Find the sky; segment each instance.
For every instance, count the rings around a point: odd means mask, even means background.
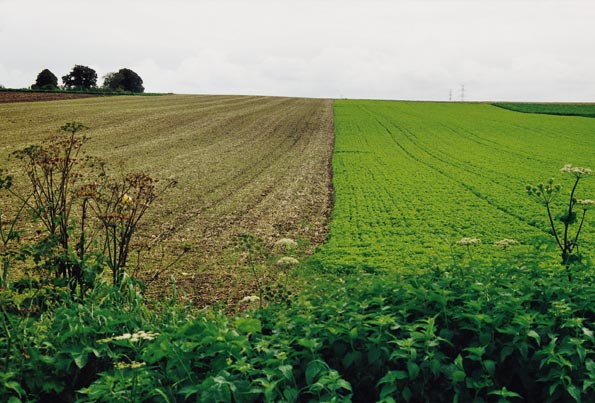
[[[582,102],[595,102],[595,0],[180,0],[51,0],[0,0],[0,85],[11,88],[23,88],[33,84],[38,73],[47,67],[60,79],[77,63],[96,69],[101,85],[104,75],[124,67],[132,69],[142,77],[147,92],[292,96],[303,97],[432,100]]]

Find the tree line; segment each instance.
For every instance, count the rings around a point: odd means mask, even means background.
[[[59,87],[57,76],[48,69],[42,70],[38,75],[35,83],[31,85],[31,89],[38,90],[56,90],[60,89],[82,91],[86,91],[98,89],[97,82],[97,74],[95,70],[87,66],[79,65],[75,65],[69,73],[61,77],[63,85]],[[122,91],[140,93],[144,92],[143,81],[141,77],[135,72],[127,68],[122,68],[116,72],[112,72],[107,74],[103,77],[104,81],[101,89],[113,91]]]

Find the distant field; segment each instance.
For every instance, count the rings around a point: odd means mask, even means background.
[[[474,237],[482,239],[482,245],[473,249],[473,257],[499,258],[531,249],[527,245],[534,237],[546,235],[547,227],[545,212],[525,194],[525,184],[543,182],[550,177],[556,177],[563,185],[563,195],[569,192],[570,179],[562,177],[559,170],[566,163],[592,167],[595,147],[595,120],[572,117],[521,114],[484,104],[471,104],[340,100],[335,103],[336,146],[333,159],[334,183],[336,194],[328,242],[314,257],[325,269],[375,271],[449,264],[453,254],[463,254],[467,250],[458,246],[448,247],[463,237]],[[590,217],[584,229],[586,252],[594,246],[595,217]],[[524,244],[507,251],[498,250],[493,243],[504,238],[512,238]],[[586,179],[577,198],[594,198],[592,179]]]
[[[544,103],[496,103],[495,106],[519,112],[543,114],[591,117],[595,117],[595,104],[566,104]]]
[[[0,103],[25,102],[42,101],[61,100],[85,98],[101,96],[97,94],[68,93],[62,92],[39,92],[17,91],[0,91]]]
[[[156,97],[116,97],[46,102],[0,104],[0,166],[9,168],[12,173],[19,173],[15,158],[8,158],[11,152],[42,141],[66,122],[76,120],[89,127],[88,154],[104,158],[112,172],[141,170],[157,178],[176,178],[180,184],[152,207],[142,230],[146,237],[159,237],[168,254],[181,244],[188,243],[193,251],[172,271],[159,274],[148,260],[141,261],[143,275],[168,283],[173,273],[182,290],[206,303],[245,296],[239,293],[253,286],[245,268],[242,273],[236,268],[237,255],[231,242],[238,234],[247,233],[261,237],[268,243],[283,237],[291,237],[302,241],[308,251],[324,240],[330,205],[330,163],[333,141],[333,121],[332,100],[227,96],[175,96]]]

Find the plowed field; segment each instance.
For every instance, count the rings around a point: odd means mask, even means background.
[[[10,91],[0,91],[0,103],[25,102],[43,101],[60,100],[74,99],[94,97],[100,96],[102,95],[90,94],[60,93],[29,92]]]
[[[232,244],[237,235],[246,233],[257,236],[270,243],[284,236],[300,240],[306,253],[324,240],[330,205],[330,161],[333,144],[333,119],[332,100],[229,96],[176,96],[150,97],[117,97],[30,103],[8,103],[0,105],[0,161],[14,173],[18,172],[16,161],[7,157],[13,151],[34,143],[38,143],[66,122],[76,120],[91,128],[87,133],[90,138],[86,146],[89,155],[101,156],[112,170],[131,171],[141,170],[157,178],[176,178],[179,184],[153,206],[141,230],[147,239],[157,238],[167,257],[182,243],[193,248],[180,263],[164,271],[158,267],[167,266],[169,257],[157,265],[154,260],[141,261],[139,272],[153,288],[166,288],[172,274],[181,289],[201,304],[240,298],[255,285],[249,274],[237,265],[238,257]]]

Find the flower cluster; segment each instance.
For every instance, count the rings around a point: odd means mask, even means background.
[[[241,301],[240,299],[240,303],[249,303],[261,301],[259,297],[254,295],[244,297]]]
[[[279,248],[288,249],[292,249],[297,247],[298,246],[297,242],[292,239],[288,238],[282,238],[275,242],[275,247]]]
[[[130,363],[122,362],[118,362],[114,365],[118,369],[134,369],[146,366],[146,363],[144,362],[131,361]]]
[[[481,244],[481,239],[469,237],[464,237],[455,243],[460,246],[468,246],[477,245]]]
[[[594,206],[595,208],[595,200],[589,199],[578,199],[576,200],[575,201],[575,206],[576,206],[581,209],[585,210],[592,209]]]
[[[560,192],[561,186],[558,184],[554,185],[554,178],[550,178],[545,185],[541,183],[536,186],[528,185],[526,187],[527,192],[529,196],[533,196],[536,200],[547,205],[550,203],[556,193]]]
[[[128,340],[133,343],[139,342],[141,340],[154,340],[160,333],[150,331],[148,332],[141,330],[134,333],[125,333],[119,336],[115,336],[110,338],[102,339],[97,342],[102,343],[107,343],[111,341]]]
[[[517,245],[519,242],[515,240],[511,239],[505,239],[507,238],[494,242],[493,246],[498,247],[504,250],[508,249],[510,246]]]
[[[295,258],[286,256],[279,259],[275,264],[276,266],[284,268],[290,268],[298,265],[299,261]]]
[[[592,174],[592,170],[590,168],[582,167],[575,167],[571,165],[573,164],[565,164],[563,168],[559,169],[561,173],[569,173],[576,177],[576,178],[580,178],[584,176],[587,176]]]

